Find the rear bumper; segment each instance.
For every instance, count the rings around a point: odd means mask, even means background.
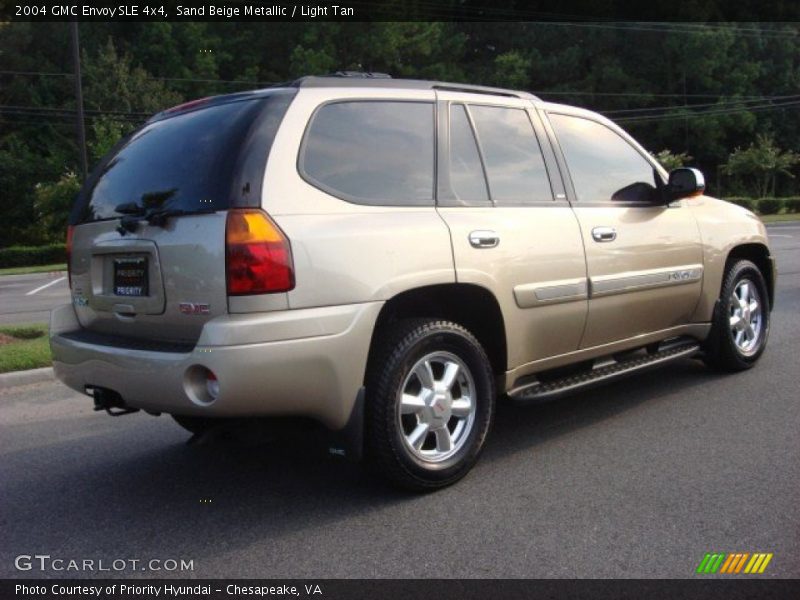
[[[242,314],[219,317],[206,323],[196,346],[188,352],[165,352],[91,343],[64,334],[81,330],[71,305],[62,306],[52,311],[50,339],[55,374],[65,385],[82,392],[88,387],[108,388],[120,394],[127,406],[158,412],[211,416],[305,416],[318,420],[330,429],[339,430],[347,425],[363,380],[373,328],[382,302],[282,311],[256,315]],[[218,378],[220,391],[216,401],[202,395],[206,381],[200,377],[202,366],[213,371]]]

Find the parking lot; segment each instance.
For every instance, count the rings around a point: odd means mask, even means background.
[[[482,460],[464,481],[439,493],[417,496],[389,489],[354,465],[316,454],[298,438],[278,443],[249,438],[187,445],[188,435],[166,416],[156,418],[140,413],[115,419],[92,411],[91,400],[53,381],[0,390],[0,515],[3,543],[0,547],[0,577],[87,576],[95,572],[15,570],[14,559],[21,554],[45,554],[68,560],[169,559],[194,561],[192,572],[122,570],[122,576],[261,577],[565,577],[691,577],[706,552],[770,552],[775,554],[763,577],[800,577],[800,259],[800,223],[769,227],[780,274],[769,347],[755,370],[733,375],[718,375],[693,359],[546,405],[524,409],[502,404]],[[28,276],[14,291],[3,287],[3,312],[38,313],[67,296],[63,281],[29,297],[26,292],[57,277]]]

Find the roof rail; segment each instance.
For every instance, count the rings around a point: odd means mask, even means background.
[[[476,86],[462,86],[450,84],[435,84],[431,87],[436,90],[469,93],[493,95],[517,98],[523,97],[519,94],[508,90]]]
[[[538,99],[534,95],[527,92],[475,85],[458,83],[422,80],[404,79],[396,79],[386,74],[354,71],[341,71],[330,75],[302,77],[289,84],[294,87],[372,87],[402,89],[420,89],[437,90],[490,95],[512,98],[527,99]]]
[[[324,76],[331,77],[363,78],[366,79],[392,79],[391,75],[385,73],[375,72],[349,71],[338,71]]]

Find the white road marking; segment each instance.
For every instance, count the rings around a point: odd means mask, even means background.
[[[66,275],[61,277],[26,293],[26,297],[27,296],[33,295],[49,287],[66,279]]]
[[[792,238],[795,236],[788,235],[774,234],[770,234],[769,237],[772,238]]]

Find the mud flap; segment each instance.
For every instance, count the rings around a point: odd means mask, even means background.
[[[353,462],[360,462],[363,458],[363,439],[364,417],[365,387],[362,386],[359,390],[352,410],[347,423],[343,429],[330,432],[328,450],[329,454],[343,458]]]

